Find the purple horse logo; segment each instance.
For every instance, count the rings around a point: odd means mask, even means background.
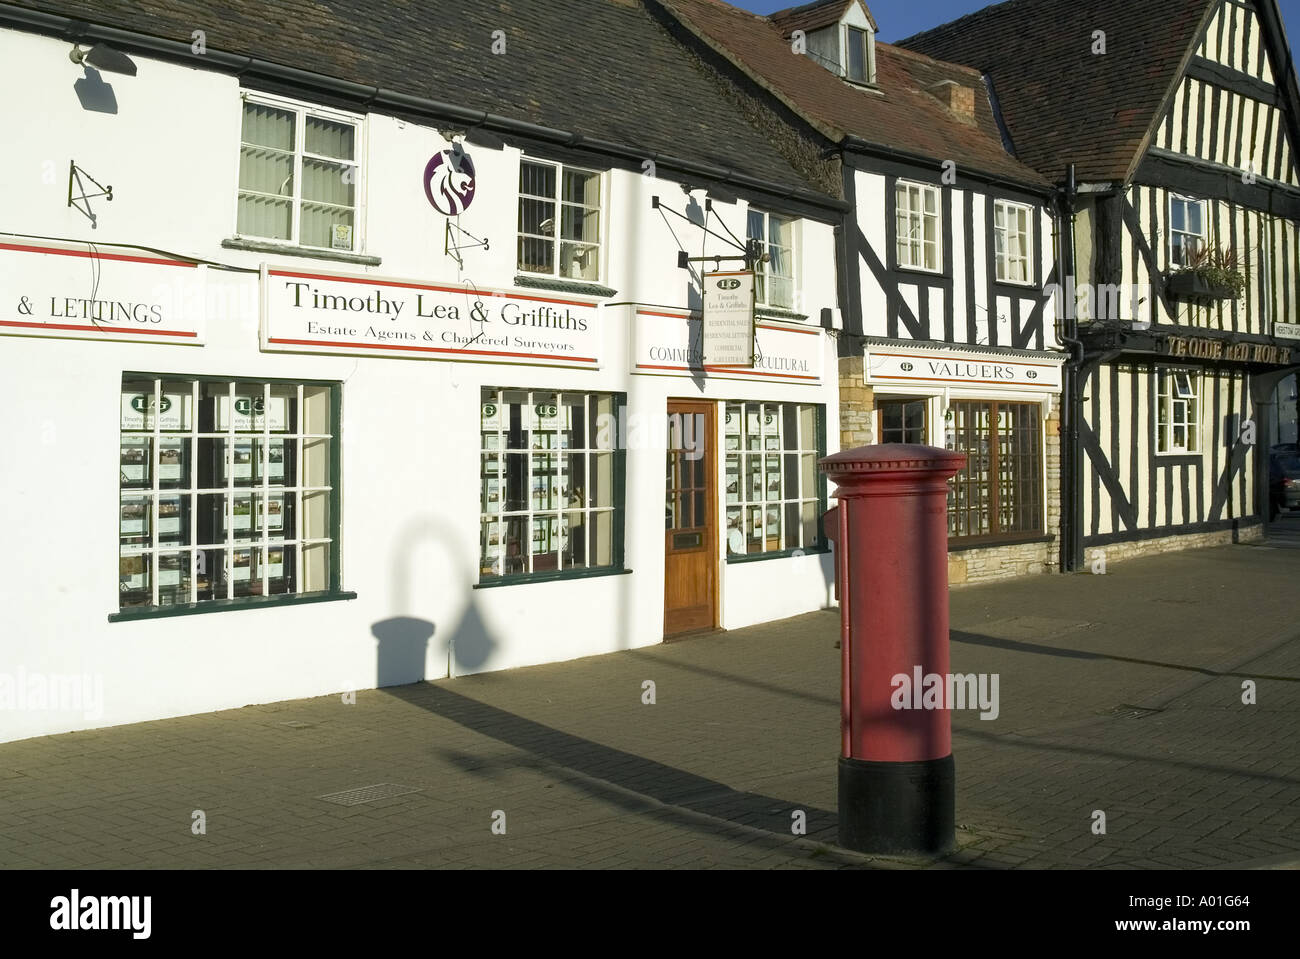
[[[426,196],[431,205],[442,214],[449,216],[458,215],[468,208],[473,200],[476,188],[475,169],[472,161],[468,154],[445,150],[434,155],[427,164],[424,173],[424,183]]]

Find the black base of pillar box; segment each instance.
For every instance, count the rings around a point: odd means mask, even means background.
[[[885,854],[943,854],[956,850],[955,821],[955,769],[952,754],[939,759],[913,762],[876,762],[840,757],[838,769],[838,816],[840,845],[854,851]]]

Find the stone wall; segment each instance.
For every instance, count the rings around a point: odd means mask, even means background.
[[[874,440],[873,430],[874,412],[873,390],[865,384],[864,356],[859,355],[839,358],[840,430],[840,450],[847,450],[872,444]]]
[[[1254,542],[1263,539],[1264,529],[1262,524],[1243,525],[1236,531],[1232,530],[1176,535],[1154,539],[1085,547],[1085,566],[1089,571],[1101,572],[1112,564],[1134,558],[1164,553],[1231,544],[1235,542]]]

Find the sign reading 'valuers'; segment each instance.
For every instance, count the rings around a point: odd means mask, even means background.
[[[413,358],[550,365],[595,368],[599,367],[598,307],[596,301],[529,293],[443,286],[386,279],[288,271],[262,267],[263,301],[262,345],[265,350],[373,355]]]

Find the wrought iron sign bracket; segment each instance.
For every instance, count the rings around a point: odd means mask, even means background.
[[[456,260],[459,266],[463,268],[464,263],[461,251],[471,249],[481,248],[486,252],[490,250],[490,240],[486,238],[479,238],[455,224],[448,218],[445,226],[444,253]],[[462,238],[468,238],[475,242],[469,243],[460,242]],[[453,229],[456,235],[453,237]]]
[[[97,217],[90,207],[89,200],[104,196],[110,203],[113,199],[113,187],[110,185],[106,187],[81,168],[80,169],[73,159],[70,163],[67,206],[75,208],[87,216],[91,223],[93,228],[97,228]],[[101,190],[97,193],[87,193],[86,188],[82,181],[83,176]],[[79,192],[74,197],[74,187]]]

